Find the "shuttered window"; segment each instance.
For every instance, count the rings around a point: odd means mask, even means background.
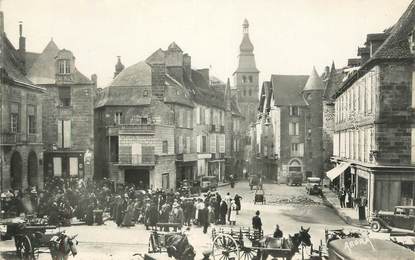
[[[70,148],[71,146],[71,120],[58,120],[58,140],[57,144],[59,148]]]

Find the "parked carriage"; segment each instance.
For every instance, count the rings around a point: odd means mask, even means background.
[[[259,203],[265,204],[266,202],[265,193],[263,189],[257,189],[255,190],[254,199],[254,204]]]
[[[239,229],[226,229],[222,228],[218,230],[214,229],[212,231],[212,259],[217,260],[242,259],[247,260],[266,259],[269,255],[274,258],[291,259],[294,254],[298,252],[298,247],[304,245],[311,246],[310,237],[308,234],[308,229],[301,228],[301,231],[293,236],[288,238],[274,238],[270,236],[264,236],[262,231],[254,230],[253,229],[240,227]]]
[[[39,220],[27,222],[25,220],[18,218],[14,218],[12,219],[5,219],[0,222],[0,231],[2,240],[9,240],[14,239],[16,250],[17,255],[22,259],[33,259],[37,258],[38,254],[42,252],[40,248],[51,248],[51,239],[54,237],[60,237],[64,233],[60,231],[56,231],[56,226],[48,225],[44,222]]]

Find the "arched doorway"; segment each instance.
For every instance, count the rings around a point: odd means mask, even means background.
[[[37,156],[35,152],[33,151],[32,150],[29,154],[28,159],[28,177],[27,175],[28,180],[28,184],[30,187],[38,184],[38,179],[37,181],[38,175],[38,169]]]
[[[15,151],[12,155],[11,157],[10,168],[10,176],[11,188],[14,189],[18,189],[22,188],[22,160],[20,155],[19,152]]]

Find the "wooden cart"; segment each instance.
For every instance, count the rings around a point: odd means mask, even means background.
[[[23,222],[16,222],[11,219],[3,220],[0,224],[6,227],[6,232],[1,234],[2,240],[9,240],[14,239],[15,244],[16,248],[16,252],[19,257],[23,259],[29,259],[36,258],[40,252],[40,247],[48,247],[48,243],[53,236],[60,233],[58,232],[46,232],[48,231],[55,230],[57,226],[38,224],[40,225],[33,225],[27,224]]]

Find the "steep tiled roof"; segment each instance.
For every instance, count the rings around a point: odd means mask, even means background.
[[[331,101],[333,100],[333,96],[339,88],[341,85],[344,75],[342,70],[336,70],[335,65],[336,64],[332,63],[328,80],[327,79],[325,90],[323,96],[323,98],[327,101]]]
[[[28,72],[28,76],[34,83],[39,84],[54,84],[55,82],[56,67],[55,66],[55,57],[60,50],[52,39],[48,44],[43,51],[34,62],[29,71]]]
[[[225,109],[225,105],[223,97],[224,97],[224,92],[220,92],[209,86],[209,84],[200,72],[193,70],[191,74],[192,78],[191,80],[185,78],[185,85],[190,89],[193,94],[194,101],[202,105],[216,107],[216,108]]]
[[[26,52],[25,54],[26,58],[25,56],[25,61],[26,71],[29,71],[35,61],[36,61],[40,54],[38,53],[30,52]]]
[[[104,106],[137,106],[150,105],[151,101],[150,94],[146,97],[143,96],[144,89],[135,87],[115,87],[109,86],[111,87],[104,88],[98,96],[96,104],[97,108]]]
[[[39,54],[37,58],[33,63],[28,72],[28,77],[36,84],[55,84],[56,80],[56,62],[55,58],[60,50],[52,39],[45,48],[41,54]],[[79,71],[75,68],[74,72],[72,73],[73,77],[73,84],[92,84],[93,82]]]
[[[393,27],[388,38],[385,41],[373,55],[372,60],[376,59],[380,59],[413,58],[414,56],[410,51],[408,39],[408,35],[411,33],[414,28],[415,22],[415,1],[412,1],[404,13]]]
[[[323,90],[324,90],[325,87],[322,80],[321,79],[316,70],[314,66],[312,70],[312,71],[307,81],[303,90],[304,91]]]
[[[380,61],[384,61],[394,59],[413,59],[415,56],[411,53],[408,38],[410,33],[414,30],[415,20],[415,0],[413,0],[394,26],[384,31],[389,35],[387,38],[368,61],[367,61],[345,81],[336,93],[336,95],[340,94],[368,71],[376,62]]]
[[[286,106],[290,105],[301,106],[306,106],[306,102],[304,100],[302,92],[309,76],[303,75],[271,75],[271,82],[273,90],[273,95],[275,102],[275,106]]]
[[[0,34],[0,46],[2,47],[0,53],[0,57],[1,59],[0,64],[6,72],[9,77],[14,81],[26,84],[33,85],[33,83],[25,76],[23,63],[21,63],[21,59],[20,55],[14,47],[7,37],[5,33]]]
[[[188,89],[172,77],[170,75],[166,74],[165,90],[164,95],[164,102],[171,103],[175,103],[184,105],[192,107],[194,106],[193,102],[191,100],[191,94],[190,94]]]
[[[142,61],[126,68],[120,72],[117,76],[110,84],[110,86],[118,87],[139,86],[151,86],[151,82],[152,77],[151,72],[151,67],[145,62]]]

